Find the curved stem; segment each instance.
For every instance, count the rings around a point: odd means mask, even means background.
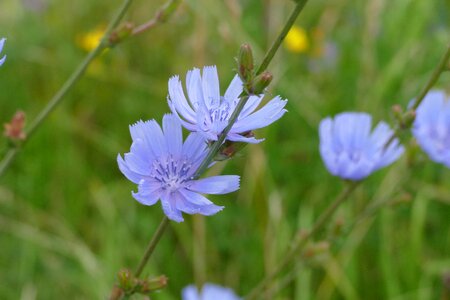
[[[48,116],[56,107],[57,105],[61,103],[65,96],[84,74],[85,71],[90,64],[102,51],[108,47],[108,39],[111,33],[118,25],[130,6],[133,0],[125,0],[116,15],[110,23],[98,46],[88,54],[83,61],[71,75],[63,85],[51,99],[34,120],[32,120],[31,124],[25,133],[27,137],[21,144],[9,149],[0,163],[0,178],[17,155],[21,149],[31,137]]]
[[[136,278],[140,276],[146,264],[154,251],[155,248],[162,236],[169,223],[169,219],[165,216],[164,216],[152,238],[148,245],[143,257],[142,258],[134,274]]]
[[[450,57],[450,44],[449,44],[446,51],[442,57],[439,63],[427,83],[421,91],[419,95],[414,102],[414,103],[411,108],[411,110],[413,110],[417,109],[420,104],[423,100],[427,94],[435,84],[439,78],[442,73],[447,69],[447,62],[449,61]]]
[[[297,3],[287,22],[267,53],[266,54],[261,64],[257,69],[256,73],[257,75],[261,73],[266,70],[269,64],[272,60],[278,49],[291,28],[294,24],[298,16],[303,9],[306,4],[308,0],[297,0]]]
[[[413,105],[407,111],[413,112],[416,110],[431,89],[435,84],[440,77],[442,73],[448,69],[448,63],[450,59],[450,44],[449,44],[446,51],[442,57],[439,63],[433,72],[431,76],[426,84],[422,89],[418,96],[413,103]],[[397,125],[393,133],[384,145],[383,150],[387,150],[387,149],[396,138],[401,131],[408,128]]]
[[[304,237],[302,239],[296,240],[295,244],[293,245],[283,259],[270,274],[269,274],[244,298],[247,300],[256,299],[264,291],[268,284],[272,282],[298,255],[300,255],[301,250],[305,247],[310,238],[314,236],[324,228],[324,227],[340,205],[351,195],[360,182],[350,182],[346,187],[327,208],[320,216],[309,233]]]
[[[194,179],[199,177],[208,167],[211,163],[218,152],[222,144],[225,140],[227,135],[236,121],[238,117],[248,100],[250,96],[247,92],[243,92],[240,97],[240,100],[229,120],[227,127],[225,128],[211,147],[209,152],[199,167],[197,171],[193,176]],[[256,70],[257,75],[261,73],[266,70],[269,64],[278,50],[282,42],[293,25],[296,19],[300,13],[303,9],[308,0],[298,0],[298,1],[294,9],[283,28],[274,42],[270,48],[267,52],[263,60]]]

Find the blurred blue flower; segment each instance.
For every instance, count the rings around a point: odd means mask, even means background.
[[[443,91],[437,90],[433,90],[428,93],[419,106],[416,111],[416,117],[413,126],[412,131],[418,143],[434,162],[441,163],[450,168],[450,105],[449,98]]]
[[[217,285],[209,283],[205,283],[203,287],[201,293],[199,293],[196,287],[192,285],[185,287],[182,292],[182,300],[238,300],[242,299],[235,295],[232,289],[227,288]]]
[[[4,46],[4,44],[6,40],[7,39],[3,38],[1,39],[0,40],[0,55],[2,51],[2,50]],[[3,64],[6,59],[6,55],[4,55],[4,56],[0,58],[0,66],[3,65]]]
[[[212,215],[222,210],[223,206],[217,206],[200,194],[223,194],[239,190],[239,176],[232,175],[214,176],[193,181],[192,177],[207,154],[207,146],[203,137],[197,133],[191,133],[183,144],[182,129],[179,120],[172,113],[164,116],[162,129],[155,120],[139,121],[130,127],[130,131],[133,141],[130,152],[125,154],[123,159],[119,154],[117,159],[120,170],[128,179],[138,185],[138,193],[132,193],[136,200],[145,205],[153,205],[160,199],[163,210],[169,219],[178,222],[183,221],[182,212],[192,214]]]
[[[186,98],[179,76],[173,76],[169,81],[169,94],[168,101],[171,111],[180,118],[183,126],[191,132],[200,132],[207,140],[212,141],[216,140],[220,134],[227,125],[232,114],[239,101],[239,96],[243,90],[243,85],[241,79],[236,75],[223,96],[220,95],[220,91],[218,74],[215,66],[208,66],[203,68],[203,74],[201,74],[199,69],[195,68],[187,72],[186,81],[186,88],[189,101]],[[250,131],[267,126],[279,119],[286,111],[284,108],[287,102],[278,96],[274,98],[258,111],[254,112],[263,99],[264,95],[250,97],[240,115],[228,134],[226,138],[231,141],[254,143],[258,143],[264,140],[251,137],[244,137]]]
[[[371,133],[371,116],[365,113],[347,112],[337,115],[334,119],[328,118],[321,121],[320,126],[320,152],[325,165],[330,173],[341,178],[355,181],[362,180],[373,172],[392,163],[400,157],[404,150],[396,138],[386,149],[382,149],[393,133],[393,132],[386,123],[380,122]]]

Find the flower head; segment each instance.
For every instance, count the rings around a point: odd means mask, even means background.
[[[236,75],[223,96],[220,95],[219,82],[217,71],[215,66],[203,67],[203,75],[200,70],[195,68],[187,73],[186,80],[186,88],[189,101],[186,99],[181,82],[178,76],[173,76],[169,81],[169,94],[168,101],[171,111],[178,117],[185,128],[192,132],[200,132],[208,141],[215,141],[223,130],[228,124],[230,118],[239,101],[239,97],[243,90],[243,85],[241,79]],[[282,99],[278,96],[274,98],[263,107],[255,112],[255,110],[263,99],[263,95],[257,96],[254,95],[249,97],[248,101],[244,107],[237,120],[232,127],[226,138],[231,141],[236,141],[252,143],[257,143],[263,140],[244,136],[253,130],[265,127],[279,119],[286,111],[284,107],[288,101]]]
[[[235,295],[232,289],[227,288],[217,285],[209,283],[206,283],[203,287],[200,293],[195,286],[191,285],[184,288],[182,292],[182,300],[238,300],[242,299]]]
[[[364,113],[346,112],[337,115],[334,119],[328,118],[321,121],[320,126],[320,152],[325,165],[330,173],[341,178],[357,181],[363,179],[375,171],[390,164],[399,158],[404,149],[396,138],[385,150],[385,145],[393,133],[393,132],[386,123],[380,122],[371,133],[371,115]]]
[[[441,163],[450,168],[450,98],[443,91],[433,90],[428,93],[419,106],[416,111],[416,117],[413,126],[412,131],[418,143],[434,162]]]
[[[191,133],[183,143],[181,123],[173,114],[164,115],[162,129],[155,120],[139,121],[130,127],[130,131],[133,141],[130,152],[125,154],[123,159],[119,154],[117,159],[120,170],[128,179],[138,185],[138,192],[131,193],[135,199],[145,205],[153,205],[160,199],[164,213],[168,218],[177,222],[183,221],[182,212],[192,214],[212,215],[222,210],[223,206],[217,206],[200,194],[223,194],[235,191],[239,188],[239,176],[231,175],[214,176],[200,179],[193,179],[194,174],[207,154],[206,144],[203,137],[197,133]]]
[[[2,38],[1,40],[0,38],[0,55],[2,51],[2,50],[4,46],[4,44],[6,40],[6,38]],[[0,57],[0,66],[4,64],[2,63],[4,63],[6,59],[6,55],[2,56],[4,57]]]

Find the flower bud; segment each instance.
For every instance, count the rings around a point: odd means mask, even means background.
[[[402,124],[402,128],[404,128],[406,129],[411,127],[414,122],[414,121],[416,117],[416,112],[414,111],[408,111],[403,115]]]
[[[392,112],[394,116],[394,117],[399,123],[402,119],[403,110],[402,107],[399,105],[397,104],[392,106]]]
[[[168,278],[164,275],[163,275],[156,277],[143,280],[140,280],[136,287],[136,291],[139,293],[143,294],[147,294],[154,291],[162,289],[166,287],[168,282]]]
[[[132,33],[135,25],[129,22],[127,22],[122,25],[116,30],[110,34],[109,39],[109,47],[112,47],[116,45],[125,39],[129,37]]]
[[[9,123],[5,123],[4,126],[4,136],[8,138],[13,142],[18,142],[22,141],[26,139],[26,134],[24,130],[25,125],[26,117],[25,113],[22,111],[17,111]]]
[[[119,287],[125,291],[127,291],[133,289],[135,284],[134,280],[134,276],[132,274],[130,270],[126,269],[119,271],[117,276],[118,278]]]
[[[267,71],[265,71],[259,75],[255,78],[253,88],[252,90],[253,94],[257,94],[256,95],[264,93],[264,91],[270,83],[272,81],[273,77],[271,73]]]
[[[252,80],[253,74],[254,64],[252,50],[249,44],[242,44],[238,56],[238,73],[241,79],[244,83],[246,83]]]

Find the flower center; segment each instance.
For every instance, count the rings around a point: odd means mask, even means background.
[[[166,189],[170,191],[174,191],[185,186],[186,182],[190,181],[190,170],[192,166],[191,162],[184,158],[177,160],[173,159],[172,155],[165,158],[161,158],[153,162],[153,171],[152,177],[160,183],[163,189]]]
[[[218,106],[209,110],[212,122],[223,121],[228,121],[231,111],[229,103],[225,102],[225,100],[222,96],[221,102]]]

